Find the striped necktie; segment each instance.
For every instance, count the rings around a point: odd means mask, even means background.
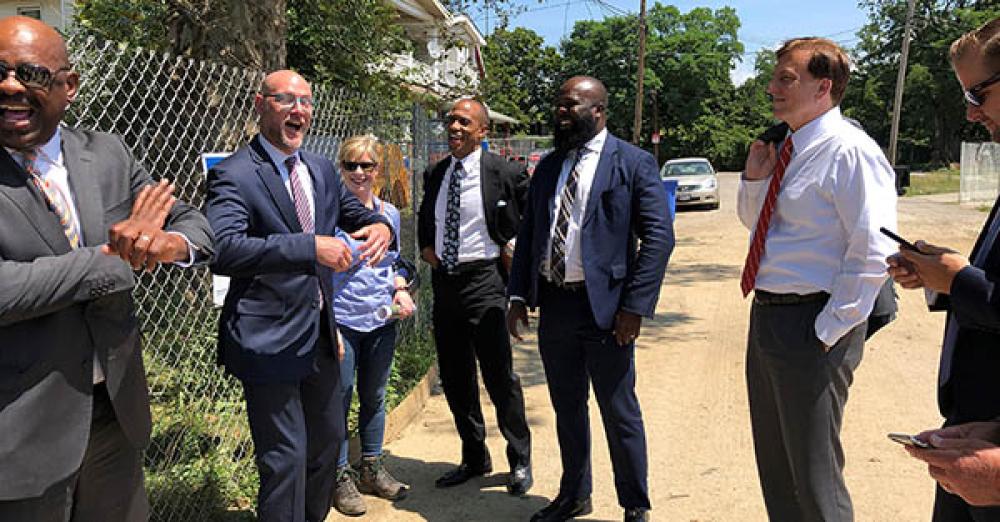
[[[745,298],[755,286],[756,277],[765,248],[765,244],[771,218],[774,211],[783,176],[791,157],[793,146],[791,137],[786,137],[778,158],[778,162],[772,175],[766,196],[759,215],[752,240],[751,246],[746,258],[741,278],[741,290]]]
[[[552,283],[559,285],[563,284],[565,280],[566,260],[566,242],[570,220],[577,200],[577,191],[580,175],[579,170],[580,160],[584,154],[584,149],[579,149],[576,159],[567,178],[560,196],[560,206],[551,243],[550,264],[549,278]]]
[[[285,161],[285,165],[288,171],[289,179],[292,190],[293,201],[298,220],[303,231],[307,233],[313,233],[315,229],[313,215],[300,175],[296,168],[298,163],[298,159],[296,155],[291,155]]]
[[[31,149],[22,153],[24,160],[24,169],[29,174],[29,178],[43,196],[48,207],[56,216],[72,248],[76,250],[81,244],[78,226],[73,216],[68,202],[60,188],[43,178],[36,164],[37,150]]]

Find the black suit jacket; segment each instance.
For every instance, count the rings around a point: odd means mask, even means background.
[[[970,265],[959,272],[953,282],[948,296],[939,296],[932,309],[948,309],[946,325],[957,322],[958,330],[954,350],[950,353],[942,353],[943,358],[950,356],[950,361],[942,361],[942,365],[950,363],[951,369],[948,379],[939,379],[938,399],[940,411],[950,424],[979,420],[988,420],[1000,416],[1000,286],[1000,240],[986,245],[990,223],[995,219],[1000,203],[1000,198],[995,203],[969,258],[974,260],[982,248],[989,248],[981,267]]]
[[[0,501],[40,496],[48,486],[67,477],[80,466],[87,445],[91,422],[93,357],[96,352],[102,366],[117,419],[129,443],[138,450],[148,443],[151,425],[148,395],[142,360],[138,322],[131,292],[135,282],[131,268],[116,256],[103,255],[98,248],[107,241],[109,226],[128,217],[135,195],[152,179],[116,135],[62,128],[62,151],[80,221],[84,246],[72,250],[55,216],[21,167],[0,147],[0,246]],[[165,229],[182,233],[207,256],[211,255],[212,235],[204,216],[179,200],[170,212]]]
[[[498,155],[484,151],[481,156],[480,169],[482,198],[488,232],[492,240],[502,247],[517,234],[526,199],[529,180],[525,166],[519,163],[509,161]],[[445,175],[453,160],[451,155],[424,171],[424,194],[418,213],[418,243],[421,250],[427,247],[435,248],[435,233],[437,225],[435,217],[435,205]]]

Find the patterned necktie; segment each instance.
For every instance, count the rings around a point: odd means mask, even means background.
[[[771,178],[767,193],[757,221],[750,249],[747,255],[741,278],[741,290],[745,298],[755,286],[755,282],[761,259],[765,249],[765,242],[772,214],[776,205],[777,196],[780,190],[783,176],[791,157],[793,146],[791,137],[787,137],[781,149],[775,170]]]
[[[443,250],[441,257],[442,265],[449,271],[453,270],[458,263],[460,240],[461,208],[461,182],[465,174],[461,161],[456,161],[447,189],[447,199],[445,221],[444,225]]]
[[[298,160],[297,155],[291,155],[284,161],[288,172],[297,217],[303,232],[310,233],[314,232],[314,223],[313,216],[306,193],[301,180],[300,175],[296,168]]]
[[[550,267],[549,277],[552,282],[558,285],[563,284],[565,279],[566,259],[566,239],[573,209],[577,200],[577,191],[579,179],[579,164],[585,150],[581,149],[577,153],[577,157],[569,174],[560,196],[560,205],[551,244]]]
[[[24,168],[33,183],[42,194],[49,208],[56,216],[72,248],[76,250],[81,244],[79,230],[71,212],[69,204],[60,189],[42,177],[35,163],[37,158],[37,151],[33,149],[22,153],[24,160]]]

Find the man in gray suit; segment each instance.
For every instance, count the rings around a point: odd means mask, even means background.
[[[135,308],[131,293],[135,283],[132,268],[153,270],[159,263],[194,264],[210,258],[212,238],[207,221],[196,209],[174,200],[169,183],[155,184],[117,136],[59,126],[66,109],[77,93],[79,75],[71,69],[63,39],[51,28],[29,17],[0,18],[0,146],[0,284],[0,521],[132,521],[148,519],[148,504],[143,486],[141,450],[149,441],[151,419]]]

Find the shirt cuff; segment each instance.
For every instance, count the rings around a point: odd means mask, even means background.
[[[524,297],[515,295],[511,295],[510,297],[509,295],[509,302],[513,303],[514,302],[518,302],[523,304],[526,303],[526,299]]]
[[[173,231],[167,231],[167,233],[181,237],[186,243],[188,247],[188,258],[184,261],[176,261],[171,264],[183,268],[187,268],[193,266],[196,261],[196,249],[194,245],[185,234]]]

